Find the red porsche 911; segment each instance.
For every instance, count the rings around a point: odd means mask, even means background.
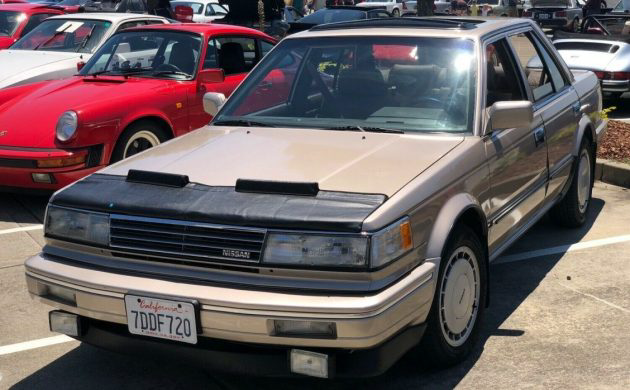
[[[212,118],[203,110],[203,95],[207,92],[218,92],[228,96],[255,65],[277,42],[261,31],[226,25],[175,24],[148,26],[125,30],[112,36],[81,69],[79,74],[68,79],[41,82],[0,90],[0,188],[13,189],[56,190],[101,168],[207,124]]]
[[[3,4],[0,0],[0,49],[6,49],[37,26],[48,17],[65,13],[63,9],[40,4],[22,3],[11,3]]]

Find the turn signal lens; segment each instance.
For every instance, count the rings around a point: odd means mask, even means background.
[[[403,249],[407,250],[412,248],[413,245],[410,222],[406,221],[400,225],[402,244]]]
[[[80,156],[76,156],[61,158],[53,159],[37,160],[37,168],[55,168],[76,165],[84,163],[86,159],[85,154]]]
[[[370,264],[372,268],[378,268],[383,266],[400,257],[413,248],[413,241],[410,223],[407,217],[373,234],[371,242],[371,255]]]

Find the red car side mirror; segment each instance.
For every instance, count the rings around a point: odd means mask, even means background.
[[[192,23],[193,21],[193,9],[189,6],[179,5],[174,8],[174,11],[175,19],[183,23]]]
[[[200,71],[198,79],[200,83],[220,83],[224,81],[225,77],[223,69],[217,68],[211,69],[204,69]]]
[[[81,62],[78,62],[76,66],[77,66],[77,71],[81,71],[81,70],[85,65],[86,63],[83,61],[79,61]]]

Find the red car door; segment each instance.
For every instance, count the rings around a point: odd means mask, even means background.
[[[259,46],[255,37],[226,35],[222,36],[210,37],[207,43],[206,53],[200,68],[205,69],[223,69],[225,76],[224,82],[218,83],[197,83],[197,87],[191,94],[192,98],[189,103],[190,113],[190,123],[191,129],[199,128],[209,123],[212,117],[203,111],[203,95],[208,92],[214,92],[223,93],[227,98],[242,81],[250,70],[254,67],[261,57]]]

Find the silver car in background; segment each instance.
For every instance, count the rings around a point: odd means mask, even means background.
[[[608,94],[613,98],[618,98],[625,93],[630,91],[630,15],[609,15],[596,15],[588,17],[583,24],[581,34],[555,33],[553,44],[571,69],[590,70],[594,72],[600,80],[602,87],[602,91]]]
[[[583,15],[582,4],[577,0],[531,0],[531,8],[527,9],[523,13],[523,17],[527,17],[532,19],[543,28],[560,29],[577,32],[579,29]]]

